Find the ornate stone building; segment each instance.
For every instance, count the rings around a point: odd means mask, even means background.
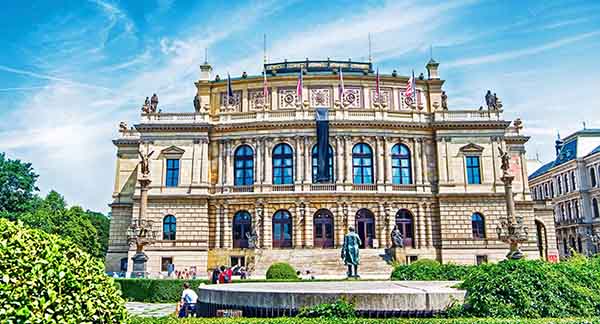
[[[288,261],[301,270],[308,268],[319,274],[332,270],[343,272],[338,250],[348,226],[354,225],[364,242],[362,272],[381,270],[389,275],[384,259],[385,249],[391,246],[390,232],[396,224],[404,235],[407,262],[422,258],[467,264],[504,259],[509,246],[497,240],[496,227],[507,214],[498,147],[510,153],[517,213],[529,228],[529,241],[522,247],[528,258],[535,258],[556,252],[545,236],[555,232],[551,216],[535,217],[528,184],[524,144],[529,138],[520,134],[521,127],[503,119],[501,108],[462,110],[448,108],[436,62],[432,60],[426,66],[429,75],[416,79],[416,100],[404,97],[408,78],[396,74],[376,76],[370,63],[330,61],[285,62],[265,65],[267,80],[266,90],[263,76],[243,76],[230,81],[211,77],[211,65],[202,64],[193,111],[185,113],[158,112],[145,108],[139,123],[129,129],[123,124],[120,138],[114,140],[117,154],[109,249],[106,260],[107,271],[125,269],[135,250],[127,245],[127,228],[139,213],[140,200],[139,173],[139,151],[152,154],[149,162],[150,180],[146,218],[154,223],[158,241],[146,247],[149,273],[164,271],[171,262],[179,269],[195,267],[202,274],[220,264],[248,264],[259,277],[274,260]],[[329,133],[329,181],[315,182],[317,163],[315,112],[316,107],[328,109]],[[303,72],[301,98],[296,91],[301,68]],[[343,88],[339,72],[341,67],[343,74]],[[260,249],[247,248],[256,244]]]
[[[600,129],[584,129],[570,135],[563,139],[559,137],[556,142],[556,159],[542,166],[529,176],[530,186],[533,198],[536,203],[536,214],[543,211],[553,216],[555,220],[556,232],[556,241],[561,257],[569,256],[572,250],[586,255],[598,254],[598,245],[600,241],[600,211],[599,207],[600,199]]]

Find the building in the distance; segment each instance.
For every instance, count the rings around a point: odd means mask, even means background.
[[[551,212],[554,216],[556,224],[556,237],[561,257],[569,256],[572,250],[587,255],[598,253],[598,245],[600,237],[600,212],[599,208],[600,196],[600,129],[584,129],[570,135],[563,139],[559,137],[556,142],[556,159],[542,166],[528,177],[532,196],[536,203],[536,210]]]
[[[109,248],[106,260],[107,271],[126,269],[135,249],[127,245],[127,228],[139,213],[139,152],[152,154],[149,163],[150,183],[146,218],[153,221],[159,240],[146,248],[149,272],[166,271],[170,262],[179,270],[194,268],[203,274],[217,265],[247,264],[258,277],[275,261],[289,262],[299,270],[311,269],[317,276],[345,273],[339,259],[339,248],[349,226],[354,226],[363,240],[361,273],[389,272],[385,262],[385,249],[391,245],[390,233],[396,224],[403,234],[407,261],[425,258],[464,264],[471,264],[504,259],[509,246],[498,240],[496,228],[507,215],[499,148],[509,152],[517,212],[529,229],[529,241],[522,246],[528,258],[556,256],[553,219],[550,213],[536,218],[528,184],[524,143],[530,138],[521,134],[520,126],[504,120],[501,109],[449,109],[436,61],[431,60],[426,66],[428,75],[416,79],[416,97],[405,97],[409,77],[394,74],[377,76],[370,63],[342,61],[307,61],[265,64],[267,78],[245,75],[231,80],[211,76],[211,65],[202,64],[194,107],[190,98],[190,112],[173,113],[162,107],[162,112],[145,109],[139,122],[130,129],[123,125],[120,138],[114,140],[117,154]],[[328,121],[328,133],[317,132],[316,108],[323,121]],[[255,238],[260,249],[249,248]]]

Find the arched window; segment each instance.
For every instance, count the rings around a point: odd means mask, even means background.
[[[564,175],[565,192],[566,193],[568,193],[570,190],[568,175],[566,172]]]
[[[238,211],[234,216],[232,229],[233,233],[233,248],[247,248],[249,242],[247,237],[251,234],[252,228],[252,219],[250,214],[246,211]]]
[[[290,213],[286,210],[278,210],[273,216],[272,225],[273,247],[277,248],[288,247],[292,247],[292,222]]]
[[[410,211],[406,209],[402,209],[397,212],[395,219],[395,223],[398,227],[402,235],[403,239],[404,246],[410,247],[414,247],[414,228],[413,217]]]
[[[277,185],[282,184],[293,184],[293,152],[291,147],[287,144],[282,143],[275,146],[273,150],[272,162],[273,164],[272,168],[273,170],[273,184]]]
[[[392,147],[391,155],[392,161],[392,180],[393,184],[412,184],[411,161],[410,151],[406,145],[402,144],[397,144]]]
[[[363,143],[359,143],[354,146],[352,151],[353,169],[353,184],[373,184],[373,160],[372,151],[369,145]]]
[[[253,171],[254,167],[253,155],[253,151],[251,147],[247,145],[243,145],[239,147],[235,150],[234,164],[235,176],[234,183],[236,186],[253,185],[254,181],[254,175]]]
[[[589,169],[590,173],[591,183],[591,187],[596,187],[597,183],[595,168],[593,167]]]
[[[554,189],[554,185],[552,181],[550,184],[551,196],[551,198],[554,198],[555,194]]]
[[[474,239],[484,239],[485,237],[485,224],[483,216],[479,213],[473,213],[471,218],[472,222],[472,234]]]
[[[375,236],[375,218],[373,214],[369,209],[363,208],[358,211],[356,215],[356,231],[359,236],[361,240],[360,248],[373,248],[373,241],[376,237]]]
[[[547,199],[549,198],[548,185],[546,182],[544,185],[544,198]]]
[[[558,195],[562,195],[562,186],[561,177],[559,176],[555,179],[557,179],[557,183]]]
[[[175,216],[171,215],[168,215],[164,217],[163,222],[163,240],[175,240],[176,238],[176,220]]]
[[[571,180],[572,190],[577,190],[576,180],[575,173],[574,171],[571,171]]]
[[[313,183],[317,183],[318,164],[318,150],[317,145],[314,145],[312,151],[312,181]],[[331,182],[330,183],[334,181],[334,177],[333,154],[333,150],[330,144],[328,148],[329,170],[329,178],[327,182]]]
[[[593,214],[595,218],[596,218],[600,217],[600,210],[598,204],[598,202],[596,198],[593,198],[592,200],[592,204]]]

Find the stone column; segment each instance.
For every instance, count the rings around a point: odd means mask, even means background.
[[[392,183],[391,166],[392,166],[391,159],[391,150],[390,139],[387,137],[383,137],[383,141],[384,151],[383,155],[384,157],[384,183],[387,185]]]
[[[342,182],[343,178],[342,174],[343,166],[343,157],[342,153],[343,151],[341,143],[341,140],[339,136],[335,136],[335,163],[334,167],[335,171],[335,182],[338,184]]]
[[[255,142],[254,163],[254,172],[255,184],[261,185],[262,183],[263,176],[263,172],[262,168],[263,160],[261,153],[262,146],[263,146],[262,142],[262,138],[258,137],[260,138],[255,139],[254,144]]]
[[[425,139],[419,137],[418,141],[420,149],[421,159],[421,182],[423,185],[422,190],[424,190],[426,186],[428,180],[427,177],[427,162],[426,147],[426,143]]]
[[[339,201],[338,203],[337,201],[335,210],[334,229],[334,246],[339,248],[342,244],[343,238],[342,230],[343,226],[343,214],[342,205]]]
[[[420,138],[418,139],[412,139],[411,142],[413,147],[412,152],[412,158],[413,164],[411,172],[414,172],[413,177],[413,183],[417,185],[417,191],[421,191],[420,185],[422,184],[422,179],[421,175],[422,175],[421,169],[422,165],[421,161],[422,157],[420,149],[421,149],[419,142]]]
[[[345,136],[344,138],[344,142],[345,164],[345,177],[344,182],[348,184],[352,184],[353,181],[352,176],[352,158],[351,149],[352,151],[351,144],[351,137],[349,136]]]
[[[209,144],[208,139],[202,139],[201,142],[201,161],[200,165],[201,175],[201,183],[206,186],[209,182],[209,177],[208,175],[210,167],[208,151],[209,149]]]
[[[264,180],[265,179],[264,183],[271,186],[272,182],[273,175],[272,168],[272,157],[271,159],[272,151],[271,152],[272,144],[272,140],[274,139],[269,138],[265,140],[264,150],[265,156],[264,162],[265,166]]]
[[[147,219],[146,215],[148,200],[148,186],[150,185],[151,181],[147,176],[148,175],[142,175],[142,176],[138,181],[140,184],[140,204],[138,221],[140,226],[142,221]]]
[[[385,219],[385,208],[383,204],[384,203],[379,202],[378,205],[378,217],[376,229],[377,237],[378,235],[379,248],[382,248],[387,246],[386,238],[388,236],[386,232],[387,225]]]
[[[224,160],[224,154],[223,156],[224,148],[224,144],[222,139],[218,141],[218,180],[217,182],[218,186],[222,186],[224,181],[224,175],[223,177],[224,168],[223,170]]]
[[[433,245],[432,224],[434,216],[431,204],[426,202],[425,206],[425,210],[426,232],[426,245],[429,249]]]
[[[226,183],[229,187],[233,186],[234,182],[234,149],[233,150],[235,143],[232,141],[228,141],[227,146],[226,154],[227,158],[226,167],[225,165],[226,171]]]
[[[306,136],[304,140],[305,145],[304,150],[304,178],[306,183],[312,183],[312,158],[310,140],[308,136]]]
[[[222,226],[222,222],[224,210],[224,206],[223,205],[219,205],[216,209],[215,222],[215,247],[218,248],[223,248]]]
[[[422,248],[424,246],[425,240],[425,218],[426,218],[424,205],[423,201],[418,204],[418,223],[415,225],[418,225],[418,233],[419,231],[418,240],[418,248]]]
[[[305,207],[306,211],[305,211],[304,234],[304,242],[305,246],[309,248],[313,248],[314,246],[313,231],[313,216],[315,211],[314,211],[312,207],[311,209],[308,202],[305,202]]]
[[[375,160],[377,173],[376,184],[382,184],[383,182],[383,156],[382,152],[383,150],[382,146],[381,139],[378,135],[377,137],[375,137],[376,144],[375,155],[376,160]]]
[[[295,176],[295,183],[304,183],[305,181],[302,167],[304,163],[301,163],[302,159],[301,148],[301,138],[300,136],[296,136],[294,137],[295,143],[295,159],[294,163],[295,171],[294,170]]]

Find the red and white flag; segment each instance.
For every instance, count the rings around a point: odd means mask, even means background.
[[[339,71],[339,95],[340,101],[343,101],[343,97],[345,90],[343,78],[342,66],[341,68],[340,66]]]
[[[412,75],[409,79],[407,83],[407,85],[405,93],[405,98],[411,98],[413,104],[414,102],[415,104],[416,88],[416,81],[414,75],[414,70],[412,71]]]
[[[296,90],[297,98],[299,102],[302,102],[302,97],[303,79],[302,68],[301,68],[299,73]]]
[[[380,81],[379,70],[377,67],[376,78],[376,87],[377,101],[380,102]]]

